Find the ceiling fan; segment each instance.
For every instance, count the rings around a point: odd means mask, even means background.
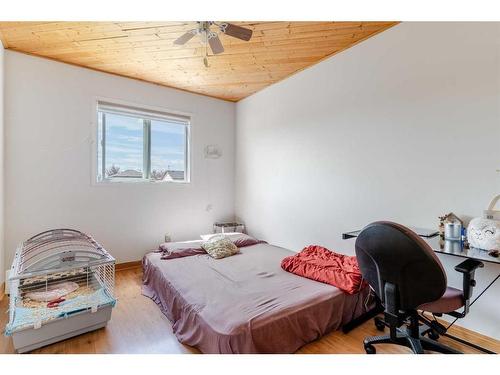
[[[188,31],[174,41],[174,44],[179,45],[183,45],[193,38],[195,35],[199,35],[203,44],[205,45],[205,50],[204,63],[207,68],[208,66],[208,53],[207,46],[208,44],[214,55],[224,52],[224,48],[219,37],[219,32],[245,41],[249,41],[253,32],[251,29],[246,28],[225,22],[205,21],[197,21],[197,27]],[[216,27],[218,30],[211,30],[212,26]]]

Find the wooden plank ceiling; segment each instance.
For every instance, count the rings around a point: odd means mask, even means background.
[[[196,22],[0,22],[0,37],[5,48],[93,69],[232,101],[237,101],[351,46],[393,26],[396,22],[233,22],[239,25],[253,29],[253,37],[247,42],[224,35],[220,36],[226,52],[215,56],[209,54],[209,68],[205,67],[202,58],[206,50],[197,36],[183,46],[173,45],[173,41],[186,31],[194,28]]]

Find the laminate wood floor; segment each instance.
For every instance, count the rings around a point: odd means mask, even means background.
[[[171,324],[152,300],[141,295],[141,280],[142,272],[141,268],[136,267],[116,271],[116,291],[118,302],[113,312],[111,320],[105,328],[62,341],[34,351],[33,353],[91,353],[167,353],[171,354],[182,353],[200,353],[197,349],[179,343],[172,331]],[[340,331],[333,332],[316,341],[301,348],[297,353],[317,354],[352,353],[364,353],[362,342],[364,337],[381,334],[375,328],[372,321],[368,321],[355,329],[348,334],[344,334]],[[460,327],[453,326],[450,333],[490,349],[496,352],[500,352],[500,342],[496,340]],[[377,353],[409,353],[409,349],[394,345],[377,345]],[[0,326],[4,327],[8,320],[8,298],[4,297],[0,302]],[[14,353],[12,339],[3,335],[0,338],[0,353]],[[439,340],[467,353],[476,353],[475,350],[443,338]]]

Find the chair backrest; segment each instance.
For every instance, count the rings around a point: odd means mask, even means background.
[[[380,221],[372,223],[365,227],[357,237],[355,246],[356,254],[362,275],[384,304],[384,290],[386,282],[396,286],[398,295],[399,308],[407,310],[416,308],[421,304],[439,299],[445,292],[447,283],[446,274],[439,260],[427,243],[415,233],[409,229],[397,223]]]

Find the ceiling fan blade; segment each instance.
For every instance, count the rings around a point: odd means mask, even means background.
[[[213,53],[214,54],[219,54],[223,52],[224,52],[224,48],[218,36],[217,35],[208,39],[208,42]]]
[[[254,32],[250,29],[245,28],[229,23],[225,24],[227,25],[223,31],[226,34],[233,37],[246,41],[250,40],[251,37],[253,33]]]
[[[183,45],[193,38],[195,34],[194,35],[193,31],[189,31],[187,32],[174,41],[174,44],[179,45]]]

